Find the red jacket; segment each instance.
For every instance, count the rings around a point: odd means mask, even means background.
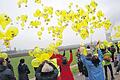
[[[53,54],[51,58],[57,58],[57,62],[58,66],[61,68],[60,77],[59,75],[58,80],[74,80],[74,78],[70,68],[70,64],[71,64],[73,60],[73,56],[71,52],[70,54],[70,58],[65,66],[64,64],[63,66],[62,62],[62,58],[63,56],[59,54]]]
[[[72,53],[70,53],[70,58],[67,63],[66,65],[62,64],[62,60],[60,59],[56,60],[59,62],[57,62],[60,67],[61,71],[60,75],[59,80],[74,80],[74,78],[70,68],[70,64],[72,63],[73,59]]]
[[[59,54],[53,54],[51,57],[51,59],[55,58],[60,59],[62,59],[63,55]]]

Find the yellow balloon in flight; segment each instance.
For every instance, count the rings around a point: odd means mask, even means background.
[[[11,26],[7,29],[7,30],[5,34],[7,37],[11,37],[12,38],[18,35],[18,31],[19,32],[17,27]]]
[[[5,35],[4,32],[0,31],[0,40],[4,38]]]
[[[33,15],[35,17],[40,18],[42,15],[42,13],[38,8]]]
[[[37,28],[41,25],[41,22],[37,20],[33,21],[31,21],[30,24],[30,26]]]
[[[0,12],[0,24],[3,30],[5,30],[6,26],[11,23],[12,20],[11,19],[8,15],[2,13],[2,15]]]
[[[37,4],[41,4],[41,0],[35,0],[36,5]]]
[[[24,4],[26,8],[27,6],[28,0],[18,0],[17,3],[18,7],[20,8],[22,4]]]

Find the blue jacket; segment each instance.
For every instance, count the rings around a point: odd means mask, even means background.
[[[81,55],[81,59],[83,63],[86,67],[88,71],[88,74],[89,80],[105,80],[103,69],[102,63],[103,59],[102,53],[101,50],[98,50],[98,57],[100,61],[99,66],[95,67],[93,63],[91,62],[93,61],[87,60],[85,56]]]

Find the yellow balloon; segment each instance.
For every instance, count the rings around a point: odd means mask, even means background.
[[[0,39],[3,39],[5,35],[4,32],[0,31]]]
[[[11,26],[7,29],[7,30],[5,34],[7,37],[11,37],[12,38],[18,35],[18,31],[19,32],[17,27]]]
[[[22,15],[21,14],[20,19],[22,22],[26,22],[28,18],[28,16],[26,15]]]
[[[31,50],[29,50],[28,54],[33,57],[34,55],[33,51]]]
[[[41,63],[42,62],[38,59],[36,58],[34,59],[33,59],[31,63],[33,67],[39,67],[39,66]]]
[[[43,53],[42,55],[41,53],[41,58],[44,62],[44,60],[48,60],[50,58],[49,54],[45,53]]]
[[[0,24],[3,30],[5,30],[6,26],[11,23],[12,20],[11,19],[8,15],[4,14],[0,14]]]
[[[86,56],[87,56],[87,49],[85,47],[83,50],[83,55]]]
[[[56,47],[60,47],[58,46],[62,45],[62,40],[58,40],[56,43]]]
[[[8,54],[6,53],[2,53],[2,58],[6,59],[7,57],[8,59]]]
[[[41,2],[41,0],[35,0],[35,3],[40,4]]]
[[[27,6],[28,0],[18,0],[17,3],[18,7],[20,8],[22,4],[25,4],[26,8]]]
[[[53,52],[48,52],[50,58],[53,54]]]
[[[30,24],[30,26],[37,28],[41,25],[41,22],[37,20],[33,21],[31,21]]]
[[[120,49],[120,42],[118,42],[118,46]]]
[[[35,16],[33,17],[37,17],[40,18],[42,15],[41,11],[38,9],[37,9],[33,15]]]
[[[108,46],[109,42],[106,40],[104,40],[103,43],[106,47]]]
[[[42,36],[42,32],[40,31],[38,31],[37,34],[38,36]]]
[[[41,31],[44,31],[44,27],[41,27]]]
[[[100,49],[105,49],[105,48],[104,44],[100,44]]]

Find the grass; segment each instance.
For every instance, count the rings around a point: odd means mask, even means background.
[[[29,74],[29,78],[34,78],[34,74],[35,74],[34,70],[31,64],[31,61],[33,58],[29,56],[25,56],[21,57],[11,58],[11,64],[12,64],[14,68],[14,72],[17,79],[18,77],[18,71],[17,66],[18,68],[19,61],[21,58],[25,59],[25,63],[27,64],[29,68],[31,73]],[[75,55],[76,49],[74,49],[73,52],[73,61],[71,65],[77,64],[76,63],[76,56]],[[77,69],[79,68],[76,67],[72,69],[72,71],[75,75],[77,73]],[[66,56],[69,61],[69,51],[66,51]],[[64,52],[59,52],[62,54]]]
[[[76,66],[72,68],[72,72],[75,76],[79,71],[77,66]]]

